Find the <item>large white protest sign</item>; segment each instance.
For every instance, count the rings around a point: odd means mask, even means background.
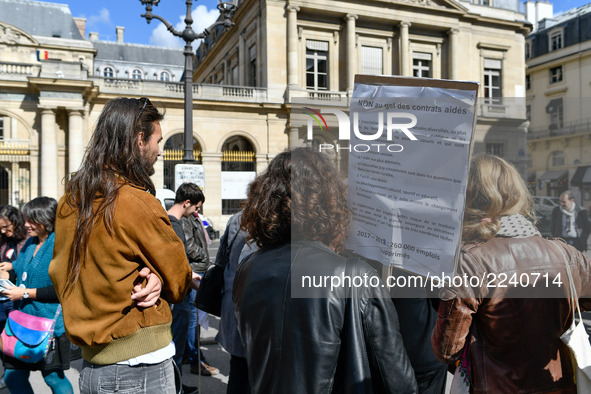
[[[221,178],[222,183],[221,188],[221,199],[233,199],[242,200],[247,198],[248,185],[256,178],[256,172],[222,171]]]
[[[476,83],[413,78],[361,76],[357,75],[349,116],[350,121],[349,160],[349,202],[353,215],[346,247],[365,257],[421,275],[430,276],[453,273],[454,262],[459,246],[472,137],[475,121],[475,107],[478,87]]]

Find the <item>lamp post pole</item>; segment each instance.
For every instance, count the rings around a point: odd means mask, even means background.
[[[173,25],[161,17],[152,13],[153,6],[157,6],[160,0],[140,0],[142,4],[146,6],[146,13],[140,16],[145,18],[148,24],[154,19],[160,20],[174,36],[182,38],[185,42],[184,54],[185,58],[185,67],[184,76],[185,80],[184,93],[184,151],[183,162],[188,163],[194,162],[193,149],[193,126],[192,122],[193,104],[193,53],[192,42],[207,37],[216,26],[222,25],[226,28],[232,27],[231,16],[236,7],[235,1],[226,2],[219,0],[217,8],[223,16],[223,20],[218,21],[198,35],[192,28],[193,19],[191,14],[192,0],[186,0],[186,11],[185,22],[186,26],[182,32],[175,29]]]

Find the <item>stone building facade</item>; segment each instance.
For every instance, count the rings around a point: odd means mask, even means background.
[[[527,72],[526,77],[527,111],[531,125],[528,136],[528,149],[530,164],[528,179],[530,189],[535,195],[558,196],[561,192],[570,189],[575,193],[576,202],[588,208],[591,203],[591,115],[589,111],[591,105],[591,3],[581,7],[573,9],[553,18],[549,17],[536,21],[536,30],[526,38],[526,56]],[[542,3],[546,7],[550,4]]]
[[[297,111],[303,103],[312,108],[331,108],[347,110],[352,93],[355,74],[381,74],[477,81],[481,83],[474,151],[495,153],[514,163],[525,177],[527,162],[526,148],[524,42],[532,26],[519,11],[519,1],[390,0],[386,1],[358,2],[331,0],[266,0],[262,1],[244,0],[233,19],[237,26],[224,34],[215,34],[203,42],[197,52],[199,62],[194,73],[194,81],[198,83],[219,84],[265,90],[267,99],[261,108],[277,119],[284,119],[286,145],[295,146],[306,144],[338,144],[334,117],[327,116],[329,132],[307,142],[306,131],[307,118]],[[347,167],[347,151],[335,155],[335,160],[345,172]],[[254,118],[263,114],[250,114],[237,108],[235,113]]]
[[[117,41],[102,41],[97,33],[86,32],[85,20],[73,17],[67,5],[25,0],[0,0],[0,204],[22,205],[36,196],[43,195],[59,198],[63,194],[66,175],[77,170],[99,115],[107,101],[116,97],[148,97],[167,112],[162,125],[164,154],[158,161],[153,179],[157,188],[174,188],[174,166],[182,162],[182,136],[184,128],[184,56],[181,50],[126,43],[123,36],[124,27],[116,27]],[[240,119],[231,113],[237,102],[254,108],[253,113],[265,99],[265,90],[246,89],[256,94],[248,96],[242,95],[242,90],[228,89],[220,85],[195,85],[193,89],[194,102],[194,151],[199,164],[203,165],[206,178],[204,189],[207,199],[205,214],[216,224],[221,223],[221,178],[227,178],[230,184],[242,185],[250,179],[256,168],[265,168],[268,149],[279,151],[286,146],[267,144],[267,134],[283,135],[284,121],[277,130],[256,133],[248,144],[238,136],[250,134],[238,128],[229,126],[228,118]],[[252,128],[273,127],[273,122],[262,117]],[[234,169],[249,169],[249,178],[232,175]],[[225,108],[225,115],[211,116],[212,108]],[[244,125],[253,124],[253,119],[244,118]],[[242,196],[229,190],[230,197]],[[228,171],[222,175],[222,166]]]
[[[304,102],[316,107],[348,108],[355,74],[402,75],[477,81],[481,83],[474,151],[499,154],[526,171],[525,107],[513,98],[524,98],[524,43],[531,26],[519,10],[519,0],[469,1],[445,0],[381,0],[362,2],[331,0],[241,0],[233,19],[236,25],[226,32],[216,29],[196,52],[193,92],[194,151],[204,170],[205,214],[220,228],[231,213],[237,210],[247,182],[282,149],[307,143],[334,142],[337,136],[329,133],[312,142],[306,140],[305,121],[293,109]],[[83,20],[73,18],[67,6],[26,0],[0,0],[0,203],[20,204],[40,194],[59,198],[64,188],[63,178],[78,168],[94,125],[106,101],[117,96],[148,97],[166,108],[166,117],[162,124],[165,154],[157,163],[155,186],[173,188],[171,177],[183,130],[183,67],[182,51],[124,43],[122,27],[117,29],[117,42],[101,41],[93,32],[87,39]],[[341,169],[347,168],[347,156],[334,155]]]

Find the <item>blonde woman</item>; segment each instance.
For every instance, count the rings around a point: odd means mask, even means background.
[[[466,194],[466,207],[462,237],[463,245],[456,274],[471,281],[469,286],[442,291],[443,302],[439,306],[439,317],[432,338],[434,352],[440,360],[453,365],[461,358],[460,368],[464,369],[468,376],[472,393],[513,393],[517,392],[540,393],[576,393],[576,387],[573,378],[573,366],[568,348],[559,338],[572,323],[565,260],[570,264],[578,294],[585,298],[591,296],[590,262],[586,257],[563,241],[543,239],[533,223],[532,199],[523,180],[514,167],[502,159],[491,155],[479,155],[472,159]],[[581,307],[591,307],[591,303],[581,300]]]

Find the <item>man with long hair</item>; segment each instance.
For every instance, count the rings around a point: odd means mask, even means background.
[[[164,117],[148,99],[117,98],[107,102],[100,115],[81,167],[68,181],[65,194],[59,202],[55,230],[55,249],[49,272],[63,308],[63,316],[67,334],[73,343],[81,347],[84,360],[80,381],[80,393],[122,391],[175,393],[174,349],[171,332],[172,317],[169,303],[181,303],[190,287],[191,273],[182,242],[175,233],[166,212],[154,196],[155,188],[150,178],[154,171],[154,165],[161,152],[158,144],[162,138],[160,122]],[[160,282],[161,292],[146,294],[141,289],[145,273],[151,279]]]
[[[359,258],[341,256],[336,253],[344,248],[345,237],[351,213],[347,207],[347,190],[336,169],[327,156],[308,148],[297,148],[290,152],[282,152],[271,161],[266,171],[250,184],[241,225],[260,249],[239,265],[235,276],[233,296],[239,332],[243,341],[252,393],[339,393],[343,392],[368,393],[416,393],[415,377],[401,338],[396,310],[376,271]],[[311,286],[308,278],[329,278],[357,278],[376,285],[351,286],[351,281],[335,286]]]

